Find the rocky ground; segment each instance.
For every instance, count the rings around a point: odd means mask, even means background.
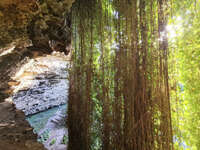
[[[20,69],[12,79],[16,82],[12,87],[14,93],[13,100],[16,105],[16,108],[23,111],[25,115],[29,115],[37,113],[59,105],[65,104],[67,99],[68,86],[67,73],[67,64],[68,66],[67,58],[61,53],[55,53],[52,55],[43,56],[38,58],[32,59]]]
[[[0,113],[1,111],[0,120],[0,150],[45,150],[44,146],[40,143],[37,142],[37,135],[33,133],[33,130],[28,123],[28,122],[25,121],[25,116],[23,112],[19,110],[16,109],[14,105],[8,102],[3,102],[5,103],[0,103]]]
[[[67,138],[66,118],[66,105],[64,105],[59,108],[58,109],[55,114],[52,115],[52,117],[50,117],[44,127],[38,133],[39,140],[43,143],[46,148],[50,150],[66,150]]]
[[[66,150],[67,137],[66,118],[66,110],[67,106],[65,105],[61,105],[63,106],[56,107],[43,112],[28,116],[27,119],[28,121],[34,129],[34,132],[37,133],[38,137],[38,140],[43,143],[45,147],[49,150]]]
[[[0,111],[3,115],[0,115],[0,150],[41,150],[45,149],[52,150],[66,150],[67,136],[67,131],[65,123],[66,117],[66,104],[68,92],[67,66],[69,65],[69,58],[63,54],[57,52],[50,55],[42,56],[28,60],[21,68],[12,78],[12,80],[9,84],[13,92],[13,96],[7,99],[5,103],[0,103]],[[37,140],[41,142],[39,144]],[[24,120],[28,120],[28,122]]]

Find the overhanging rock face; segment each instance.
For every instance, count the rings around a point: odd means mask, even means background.
[[[66,55],[69,51],[71,46],[71,28],[70,30],[71,22],[71,18],[70,13],[69,11],[74,0],[58,0],[60,1],[52,0],[45,0],[39,2],[39,10],[38,14],[33,17],[31,22],[28,27],[29,38],[31,39],[33,43],[33,47],[41,49],[48,51],[62,51],[66,53]]]
[[[27,35],[27,29],[26,29],[32,18],[38,11],[38,6],[35,0],[27,1],[29,0],[1,0],[0,3],[0,48],[1,48],[17,39],[25,38]]]
[[[59,50],[66,51],[67,47],[70,42],[70,18],[69,11],[74,0],[30,0],[32,1],[24,0],[1,0],[0,3],[0,48],[1,48],[10,43],[19,39],[31,39],[34,47],[43,48],[47,48],[45,49],[51,48],[51,50]]]

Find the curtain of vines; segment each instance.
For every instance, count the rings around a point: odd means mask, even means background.
[[[68,123],[69,135],[68,150],[87,150],[91,149],[116,150],[168,150],[173,149],[172,139],[171,120],[169,97],[167,60],[168,54],[168,47],[165,27],[167,22],[168,4],[167,0],[103,0],[77,0],[74,5],[72,12],[73,20],[72,25],[74,42],[73,61],[70,74],[70,83],[68,107]],[[100,145],[94,147],[94,134],[99,139]]]

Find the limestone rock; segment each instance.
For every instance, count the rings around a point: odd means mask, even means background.
[[[65,54],[68,54],[70,50],[71,40],[71,28],[70,30],[71,24],[71,18],[69,9],[70,9],[73,2],[73,0],[63,0],[59,1],[51,0],[45,0],[39,4],[40,12],[36,15],[35,15],[28,27],[29,38],[33,41],[33,46],[42,49],[44,49],[49,52],[54,51],[58,51],[65,52]]]
[[[4,47],[14,41],[21,42],[17,39],[32,39],[34,47],[42,48],[48,51],[53,50],[65,51],[67,53],[66,47],[70,44],[71,40],[69,27],[70,28],[69,10],[74,0],[58,0],[60,1],[52,0],[45,0],[41,1],[35,0],[28,1],[24,0],[1,0],[0,3],[0,48]],[[49,41],[54,41],[55,44],[53,46],[49,44]]]
[[[1,111],[0,120],[0,149],[5,150],[45,150],[45,149],[42,144],[37,142],[37,135],[33,134],[33,130],[25,119],[25,116],[23,112],[19,110],[16,109],[13,104],[6,102],[2,102],[4,103],[0,103],[0,113]]]
[[[17,39],[21,39],[25,37],[26,37],[26,30],[27,26],[31,20],[31,19],[38,10],[38,6],[36,2],[36,0],[29,1],[19,0],[1,0],[0,3],[0,44],[0,48],[5,46],[5,45],[10,43],[16,40]]]

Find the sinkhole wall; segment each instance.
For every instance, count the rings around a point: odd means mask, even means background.
[[[71,23],[70,10],[72,3],[76,0],[12,0],[0,0],[0,64],[0,102],[3,102],[6,97],[10,94],[9,87],[10,76],[17,70],[27,57],[31,58],[39,54],[40,55],[52,52],[53,51],[60,51],[65,52],[65,55],[69,53],[71,46],[71,31],[70,27]],[[6,53],[4,53],[10,49],[13,49],[13,51]]]

